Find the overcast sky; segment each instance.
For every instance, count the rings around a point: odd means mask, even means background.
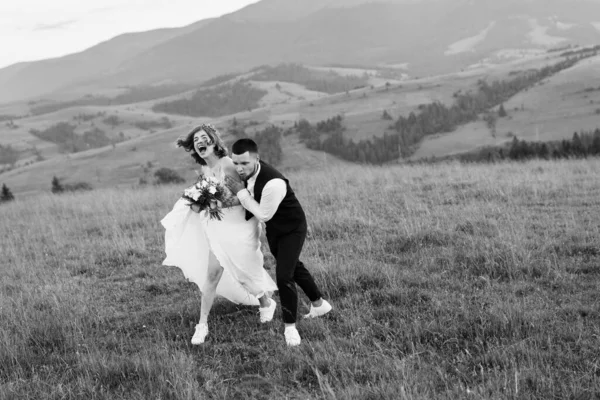
[[[157,28],[183,26],[204,19],[218,16],[232,12],[258,0],[0,0],[0,68],[19,62],[56,57],[80,51],[118,35],[122,33],[144,31]]]

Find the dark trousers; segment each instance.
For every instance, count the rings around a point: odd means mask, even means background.
[[[297,283],[312,303],[322,297],[322,296],[312,276],[299,259],[300,254],[306,237],[306,227],[285,234],[270,232],[267,229],[266,235],[270,250],[276,260],[276,278],[282,309],[283,319],[284,323],[296,323],[298,300],[296,285]]]

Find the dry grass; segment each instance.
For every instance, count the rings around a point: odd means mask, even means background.
[[[165,187],[118,191],[99,190],[84,194],[30,198],[0,206],[2,284],[0,288],[0,398],[39,399],[137,399],[260,398],[319,399],[594,398],[600,391],[599,358],[600,160],[526,163],[522,164],[406,166],[383,169],[352,166],[290,177],[310,217],[312,235],[305,246],[304,259],[336,309],[327,318],[300,322],[303,345],[289,350],[284,344],[279,312],[274,323],[259,325],[255,309],[218,301],[210,318],[212,332],[206,345],[194,348],[188,343],[199,315],[199,294],[194,285],[186,282],[177,268],[163,266],[163,230],[158,221],[171,209],[180,187]],[[267,267],[273,273],[272,259],[267,257]]]

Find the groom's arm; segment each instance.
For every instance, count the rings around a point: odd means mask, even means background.
[[[255,200],[247,189],[245,189],[238,191],[237,196],[244,208],[249,211],[261,222],[268,222],[274,215],[287,192],[285,180],[279,179],[278,177],[267,182],[263,189],[260,204]]]

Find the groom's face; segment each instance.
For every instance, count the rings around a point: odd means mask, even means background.
[[[232,154],[232,160],[239,175],[242,180],[246,180],[250,178],[255,172],[257,168],[259,161],[259,157],[257,153],[246,152],[240,155],[236,154]]]

